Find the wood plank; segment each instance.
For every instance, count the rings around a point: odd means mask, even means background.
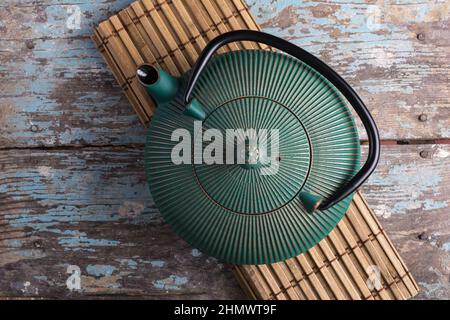
[[[418,291],[416,285],[410,278],[410,273],[406,271],[405,264],[397,259],[391,243],[385,236],[394,234],[392,240],[400,255],[405,258],[406,264],[418,282],[420,289],[419,298],[446,299],[449,295],[447,280],[449,276],[448,263],[448,244],[450,236],[448,204],[450,165],[448,159],[450,152],[450,145],[387,145],[382,147],[382,157],[378,168],[363,188],[369,204],[382,219],[382,223],[387,229],[386,233],[378,222],[369,214],[353,214],[368,204],[361,198],[357,198],[344,219],[330,235],[328,240],[322,241],[319,246],[298,257],[298,266],[296,260],[287,262],[294,277],[292,287],[304,288],[304,283],[296,284],[299,280],[312,281],[312,285],[318,292],[322,299],[348,298],[345,294],[366,299],[388,299],[408,297]],[[382,274],[383,287],[369,289],[366,282],[369,276],[368,265],[377,266]],[[396,207],[401,199],[402,190],[405,190],[404,201],[411,205],[401,205],[402,211],[388,210]],[[425,149],[429,151],[428,158],[422,158],[419,154]],[[372,203],[380,200],[382,210]],[[392,226],[383,222],[397,219]],[[359,290],[343,292],[342,287]],[[396,176],[388,171],[393,169],[398,171]],[[363,156],[368,148],[363,145]],[[417,174],[422,172],[426,176],[422,178]],[[433,172],[438,178],[426,173]],[[251,280],[258,283],[258,277]],[[437,204],[429,201],[434,198]],[[344,287],[339,281],[347,283]],[[350,280],[355,287],[348,284]],[[413,196],[412,190],[417,190]],[[395,169],[400,164],[401,168]],[[298,272],[303,268],[304,272]]]
[[[393,243],[404,259],[407,266],[416,279],[421,289],[418,298],[447,299],[450,295],[450,289],[448,285],[450,258],[448,254],[450,243],[450,160],[450,145],[411,145],[409,146],[383,146],[380,163],[375,174],[362,189],[367,201],[379,219]],[[420,156],[422,151],[428,151],[426,159]]]
[[[148,120],[152,115],[156,105],[144,99],[142,86],[136,82],[135,70],[137,65],[141,64],[146,55],[140,48],[148,48],[151,53],[151,60],[157,59],[157,63],[162,68],[177,76],[188,71],[195,62],[206,42],[202,37],[213,31],[212,38],[219,34],[218,24],[230,31],[245,28],[250,21],[238,18],[244,10],[249,15],[248,10],[241,0],[240,4],[230,3],[230,8],[226,2],[203,2],[185,6],[178,2],[168,2],[164,0],[141,0],[133,3],[127,8],[103,22],[96,28],[94,37],[100,34],[100,39],[93,39],[96,43],[100,42],[105,44],[99,48],[108,63],[109,53],[117,66],[113,71],[123,73],[127,80],[126,90],[137,96],[132,101],[133,107],[144,125],[148,125]],[[249,49],[259,47],[254,43],[245,42],[230,44],[227,48],[245,48]],[[187,24],[184,28],[178,21],[187,19]],[[194,36],[188,39],[186,32],[190,33]],[[198,26],[202,34],[195,32]],[[198,20],[198,25],[194,25],[194,20]],[[194,44],[198,48],[194,50]]]
[[[95,45],[90,38],[93,26],[133,1],[128,0],[106,1],[64,1],[2,1],[0,5],[1,37],[0,71],[1,83],[0,107],[1,111],[0,122],[2,129],[0,136],[1,148],[33,147],[62,145],[66,146],[85,145],[107,145],[140,144],[145,141],[143,129],[139,127],[137,118],[113,77],[103,61]],[[69,10],[77,7],[81,13],[80,29],[69,29],[66,24],[70,15]]]
[[[148,189],[143,168],[143,149],[117,148],[107,149],[63,150],[47,151],[0,151],[0,166],[2,174],[0,183],[0,297],[14,296],[71,298],[95,296],[137,296],[145,298],[245,298],[232,273],[214,259],[204,255],[176,236],[162,220],[155,208]],[[66,288],[65,282],[69,275],[65,273],[68,265],[78,265],[82,270],[82,291],[73,293]]]
[[[132,2],[131,0],[105,1],[54,1],[37,2],[30,0],[18,2],[9,0],[1,3],[0,17],[3,22],[0,60],[2,80],[0,102],[3,112],[0,121],[2,132],[0,139],[3,148],[13,147],[65,145],[144,143],[143,130],[136,126],[137,119],[89,37],[93,26]],[[295,42],[323,59],[337,70],[353,85],[370,107],[379,126],[383,139],[433,139],[450,138],[450,106],[448,82],[450,71],[450,44],[448,40],[449,16],[443,4],[396,4],[386,3],[382,10],[386,17],[379,30],[368,30],[365,12],[371,7],[366,4],[331,5],[326,3],[283,1],[278,4],[275,13],[262,13],[258,10],[267,2],[259,2],[250,9],[265,30]],[[70,30],[66,27],[69,5],[78,5],[82,14],[80,29]],[[426,122],[420,122],[417,117],[424,112],[428,118]],[[425,34],[425,41],[417,40],[417,33]],[[47,28],[48,22],[56,27]],[[423,12],[419,16],[413,12]]]
[[[450,89],[448,85],[450,77],[450,8],[446,2],[384,1],[380,4],[359,2],[327,2],[286,0],[273,4],[267,1],[258,1],[251,7],[251,11],[260,25],[264,30],[291,41],[321,58],[345,78],[361,96],[368,106],[379,126],[383,139],[437,139],[450,137]],[[427,115],[427,122],[421,122],[418,118],[422,114]]]
[[[162,288],[182,283],[174,262],[169,265],[167,274],[153,273],[144,290],[138,285],[145,273],[113,264],[107,256],[129,259],[135,247],[119,252],[110,240],[128,243],[126,234],[130,232],[128,218],[114,220],[122,204],[111,204],[106,191],[99,199],[107,204],[95,202],[89,196],[70,193],[68,200],[51,192],[67,185],[75,190],[87,167],[72,166],[80,150],[75,150],[75,156],[54,156],[73,160],[50,160],[54,154],[74,152],[63,147],[104,146],[100,149],[87,150],[100,155],[79,158],[88,163],[91,158],[102,158],[104,167],[95,169],[99,176],[107,175],[98,182],[126,193],[126,197],[115,194],[118,200],[146,201],[144,182],[136,186],[110,179],[111,172],[123,170],[120,163],[131,163],[135,160],[116,160],[117,154],[144,143],[145,133],[90,39],[93,26],[132,2],[128,0],[107,1],[69,0],[22,1],[4,0],[0,5],[1,33],[0,75],[2,79],[0,101],[1,149],[20,149],[0,152],[8,155],[14,151],[15,157],[0,163],[0,169],[8,167],[15,161],[23,164],[0,176],[0,187],[9,192],[23,192],[25,199],[4,203],[5,197],[0,198],[1,214],[8,221],[0,224],[1,261],[7,261],[7,268],[0,267],[0,291],[10,296],[26,294],[46,297],[67,295],[64,285],[66,276],[55,263],[68,256],[83,262],[82,271],[86,276],[89,289],[84,294],[142,295],[148,297],[158,297],[162,292],[153,293],[152,281]],[[282,1],[271,14],[271,4],[265,1],[252,6],[252,11],[266,31],[291,39],[330,63],[354,85],[374,111],[384,139],[432,139],[449,137],[448,86],[449,72],[448,9],[441,4],[387,3],[381,8],[386,20],[379,30],[368,29],[366,15],[369,5],[359,3],[333,4],[310,2]],[[448,204],[448,146],[421,145],[417,146],[385,146],[381,166],[364,190],[393,240],[421,285],[421,298],[448,298],[448,249],[449,245]],[[81,29],[69,30],[66,25],[69,14],[66,6],[77,5],[82,13]],[[36,179],[36,170],[51,171],[54,164],[61,178]],[[182,287],[178,296],[209,297],[192,289],[191,284]],[[31,282],[26,276],[35,269],[49,273],[48,277],[39,275]],[[417,123],[418,112],[428,115],[428,121]],[[131,203],[127,210],[139,212],[142,206]],[[136,251],[152,259],[157,259],[140,247]],[[428,148],[430,158],[416,156]],[[101,237],[95,238],[93,226],[101,230]],[[148,218],[147,207],[137,220]],[[160,234],[170,240],[169,232],[163,228]],[[146,240],[148,236],[139,228],[140,239]],[[175,288],[168,296],[176,298],[178,292]],[[119,280],[106,276],[112,270],[112,277],[121,276]],[[68,233],[59,235],[54,227]],[[38,148],[34,152],[19,148]],[[199,289],[207,280],[199,280]],[[19,185],[18,178],[28,181]],[[134,266],[133,260],[123,264]],[[20,224],[10,224],[20,218]],[[304,291],[311,287],[307,282]],[[87,216],[88,221],[78,221]]]
[[[159,296],[174,297],[181,294],[191,297],[242,297],[235,281],[214,259],[200,255],[175,236],[161,220],[148,191],[143,166],[143,150],[116,147],[99,149],[39,151],[0,151],[0,167],[2,171],[0,207],[1,228],[0,273],[0,292],[4,295],[19,295],[26,281],[39,290],[38,296],[71,296],[64,285],[66,277],[64,270],[67,264],[80,264],[89,287],[81,295],[100,294]],[[435,149],[435,158],[427,159],[417,158],[422,146],[383,146],[383,156],[379,167],[370,182],[363,188],[369,202],[377,211],[394,243],[421,287],[421,297],[436,298],[448,296],[446,289],[448,274],[445,265],[450,235],[448,231],[449,212],[444,204],[430,206],[428,191],[444,195],[449,193],[448,176],[449,162],[442,161],[443,152],[450,152],[450,147]],[[399,183],[398,177],[385,175],[396,162],[403,163],[398,175],[409,177],[400,179],[406,185],[412,183],[422,192],[402,200],[414,205],[394,209],[401,199],[388,196]],[[86,270],[89,265],[107,265],[96,269],[114,270],[111,275],[95,277]],[[412,172],[429,172],[432,168],[440,174],[441,179],[416,179]],[[326,295],[326,291],[313,293],[306,282],[304,288],[309,295],[319,294]],[[168,293],[159,287],[171,288]],[[173,284],[184,282],[184,278],[189,279],[186,284]],[[311,285],[319,288],[317,281]],[[379,211],[382,203],[385,210]]]
[[[0,142],[1,148],[15,148],[47,146],[106,145],[141,144],[145,142],[145,131],[141,126],[122,90],[101,58],[94,42],[89,39],[76,40],[54,39],[56,40],[36,40],[34,50],[26,49],[23,42],[0,40],[0,48],[8,48],[7,52],[0,55],[2,67],[0,71],[1,83],[0,106],[1,110],[0,123],[1,127]]]

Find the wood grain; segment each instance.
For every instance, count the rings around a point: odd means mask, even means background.
[[[129,103],[99,54],[95,45],[90,38],[94,24],[105,19],[115,11],[129,4],[132,1],[84,1],[20,1],[3,1],[0,5],[0,88],[1,92],[0,99],[0,148],[72,146],[94,145],[110,145],[139,144],[144,143],[143,131],[135,114],[130,110]],[[80,29],[68,29],[66,24],[70,15],[69,8],[79,8],[81,14]]]
[[[450,273],[450,171],[450,145],[433,145],[402,146],[385,146],[382,150],[381,160],[375,175],[371,177],[362,190],[367,200],[399,251],[406,264],[422,289],[419,298],[438,299],[448,299],[450,295],[449,277]]]
[[[91,296],[141,296],[147,298],[165,297],[170,298],[244,298],[230,272],[214,259],[206,257],[175,236],[163,222],[150,196],[143,167],[143,148],[111,148],[87,148],[82,150],[16,151],[0,151],[0,166],[2,173],[0,184],[0,293],[4,296],[64,297]],[[419,158],[418,153],[430,145],[406,146],[383,146],[381,163],[373,176],[363,190],[366,197],[382,221],[384,227],[421,288],[418,298],[447,298],[450,293],[448,285],[449,245],[450,240],[448,203],[450,163],[441,161],[443,156],[449,157],[450,146],[434,146],[434,156],[428,159]],[[80,266],[86,287],[80,294],[72,293],[65,288],[66,268],[71,264]],[[443,180],[416,179],[415,171],[443,173]],[[399,194],[391,197],[393,190],[399,190],[399,183],[402,188],[413,188],[421,191],[411,196]],[[304,282],[301,294],[317,295],[313,284]],[[441,202],[430,203],[430,192],[441,196]],[[386,174],[398,165],[397,174]]]
[[[363,299],[367,300],[382,299],[407,299],[416,295],[418,288],[414,280],[395,250],[383,229],[376,219],[362,196],[356,193],[346,215],[324,240],[303,254],[285,261],[263,266],[235,266],[234,270],[238,278],[244,278],[250,289],[251,293],[259,299],[321,299],[356,300]],[[379,275],[377,285],[370,275],[375,267]]]
[[[204,255],[176,236],[162,220],[154,205],[149,193],[143,168],[143,149],[115,148],[108,149],[95,149],[48,151],[0,151],[0,166],[2,173],[0,184],[0,297],[13,297],[18,296],[72,298],[81,297],[103,297],[180,298],[200,299],[205,298],[245,298],[232,274],[214,259]],[[65,273],[69,265],[80,266],[82,274],[82,292],[72,292],[67,289],[65,283],[69,275]]]
[[[133,2],[131,6],[121,11],[107,20],[102,22],[96,27],[92,38],[101,53],[130,101],[142,124],[148,127],[156,106],[148,96],[146,91],[136,78],[136,68],[144,62],[156,65],[175,76],[179,76],[189,71],[208,41],[225,32],[251,27],[259,29],[244,4],[241,0],[226,2],[206,1],[188,4],[177,1],[157,1],[144,0]],[[264,48],[265,45],[245,41],[228,44],[219,50],[225,52],[231,50]],[[192,38],[186,35],[192,33]]]
[[[1,148],[48,146],[59,145],[112,144],[143,143],[143,129],[137,126],[137,119],[89,37],[95,25],[120,9],[130,4],[132,0],[104,1],[40,1],[25,0],[19,3],[9,0],[1,3],[0,73],[2,94],[0,98],[2,133],[0,137]],[[406,140],[448,139],[450,135],[450,96],[448,86],[450,77],[449,18],[447,3],[403,4],[387,1],[379,9],[385,18],[373,27],[371,12],[378,12],[374,4],[332,4],[311,2],[279,1],[272,11],[270,1],[257,1],[250,9],[264,30],[290,40],[322,58],[344,76],[355,88],[369,106],[378,124],[383,139]],[[80,30],[67,29],[68,9],[72,5],[77,5],[82,13]],[[427,114],[427,122],[418,121],[418,115]],[[422,41],[417,38],[419,34],[425,35]]]
[[[380,129],[382,138],[399,140],[416,139],[420,140],[429,139],[450,138],[450,89],[448,85],[450,78],[450,5],[449,1],[435,2],[396,1],[358,2],[328,2],[284,0],[272,4],[256,1],[252,9],[258,22],[264,30],[290,40],[321,58],[338,72],[352,85],[369,107]],[[420,123],[418,116],[426,113],[428,120]]]
[[[243,297],[233,277],[216,262],[198,254],[170,233],[152,204],[139,163],[146,132],[139,125],[139,120],[90,38],[94,26],[133,2],[129,0],[74,1],[68,0],[21,1],[5,0],[0,5],[0,289],[2,296],[14,297],[141,296],[145,298],[169,297],[226,298]],[[369,106],[377,121],[383,139],[398,141],[449,139],[449,7],[447,2],[385,1],[378,9],[372,4],[336,1],[332,4],[326,2],[285,0],[276,2],[248,0],[252,12],[264,30],[293,41],[324,60],[338,71],[354,86]],[[448,145],[384,145],[381,165],[362,190],[421,287],[419,298],[449,298],[449,212]],[[79,295],[69,292],[65,286],[67,264],[80,264],[87,289]],[[68,30],[69,6],[78,5],[82,16],[80,29]],[[313,297],[315,293],[310,284],[302,282],[302,291],[294,294]],[[187,37],[199,37],[195,30],[187,28]],[[428,115],[425,122],[417,121],[420,114]],[[182,8],[182,0],[173,0],[175,5]],[[209,31],[205,36],[209,41],[215,34]],[[429,154],[422,158],[419,152],[428,150]],[[191,27],[189,19],[178,19]]]

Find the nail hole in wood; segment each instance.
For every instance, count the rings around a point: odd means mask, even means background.
[[[34,44],[33,40],[29,39],[25,41],[25,44],[28,49],[30,49],[30,50],[35,48],[35,44]]]
[[[430,154],[429,151],[423,150],[421,151],[420,151],[419,155],[421,156],[419,157],[426,159],[424,158],[429,158]]]
[[[35,240],[37,241],[34,241],[33,245],[35,246],[33,247],[40,248],[42,247],[42,241],[40,240]]]
[[[420,114],[418,118],[419,120],[419,121],[423,122],[427,121],[427,115],[425,114],[421,114],[421,116]]]

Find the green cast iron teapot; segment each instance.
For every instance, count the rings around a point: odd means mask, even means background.
[[[149,127],[145,156],[145,164],[151,193],[163,217],[179,235],[195,247],[227,263],[240,264],[256,264],[271,263],[287,259],[306,251],[325,237],[337,224],[348,209],[353,194],[374,170],[379,158],[379,135],[373,119],[362,101],[350,86],[334,71],[320,60],[297,46],[277,37],[257,31],[241,30],[220,35],[208,44],[191,71],[177,78],[154,66],[147,64],[139,66],[136,75],[158,105]],[[231,52],[212,57],[220,47],[234,41],[252,41],[266,44],[283,52],[259,50],[244,50]],[[369,143],[368,158],[360,170],[359,139],[353,117],[347,103],[351,104],[360,118],[367,132]]]

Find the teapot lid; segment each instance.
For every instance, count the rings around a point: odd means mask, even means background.
[[[204,107],[206,116],[203,121],[197,121],[183,114],[184,104],[181,95],[157,108],[149,128],[145,157],[146,169],[151,193],[163,217],[181,237],[202,251],[228,263],[237,264],[256,264],[271,263],[290,258],[304,252],[322,240],[336,225],[344,215],[351,201],[351,196],[328,209],[307,213],[301,198],[316,195],[327,197],[347,182],[358,171],[360,158],[359,138],[352,114],[338,90],[317,71],[300,61],[284,54],[268,51],[245,50],[227,53],[213,58],[200,77],[192,96]],[[188,75],[183,75],[180,80],[181,88],[185,87]]]

